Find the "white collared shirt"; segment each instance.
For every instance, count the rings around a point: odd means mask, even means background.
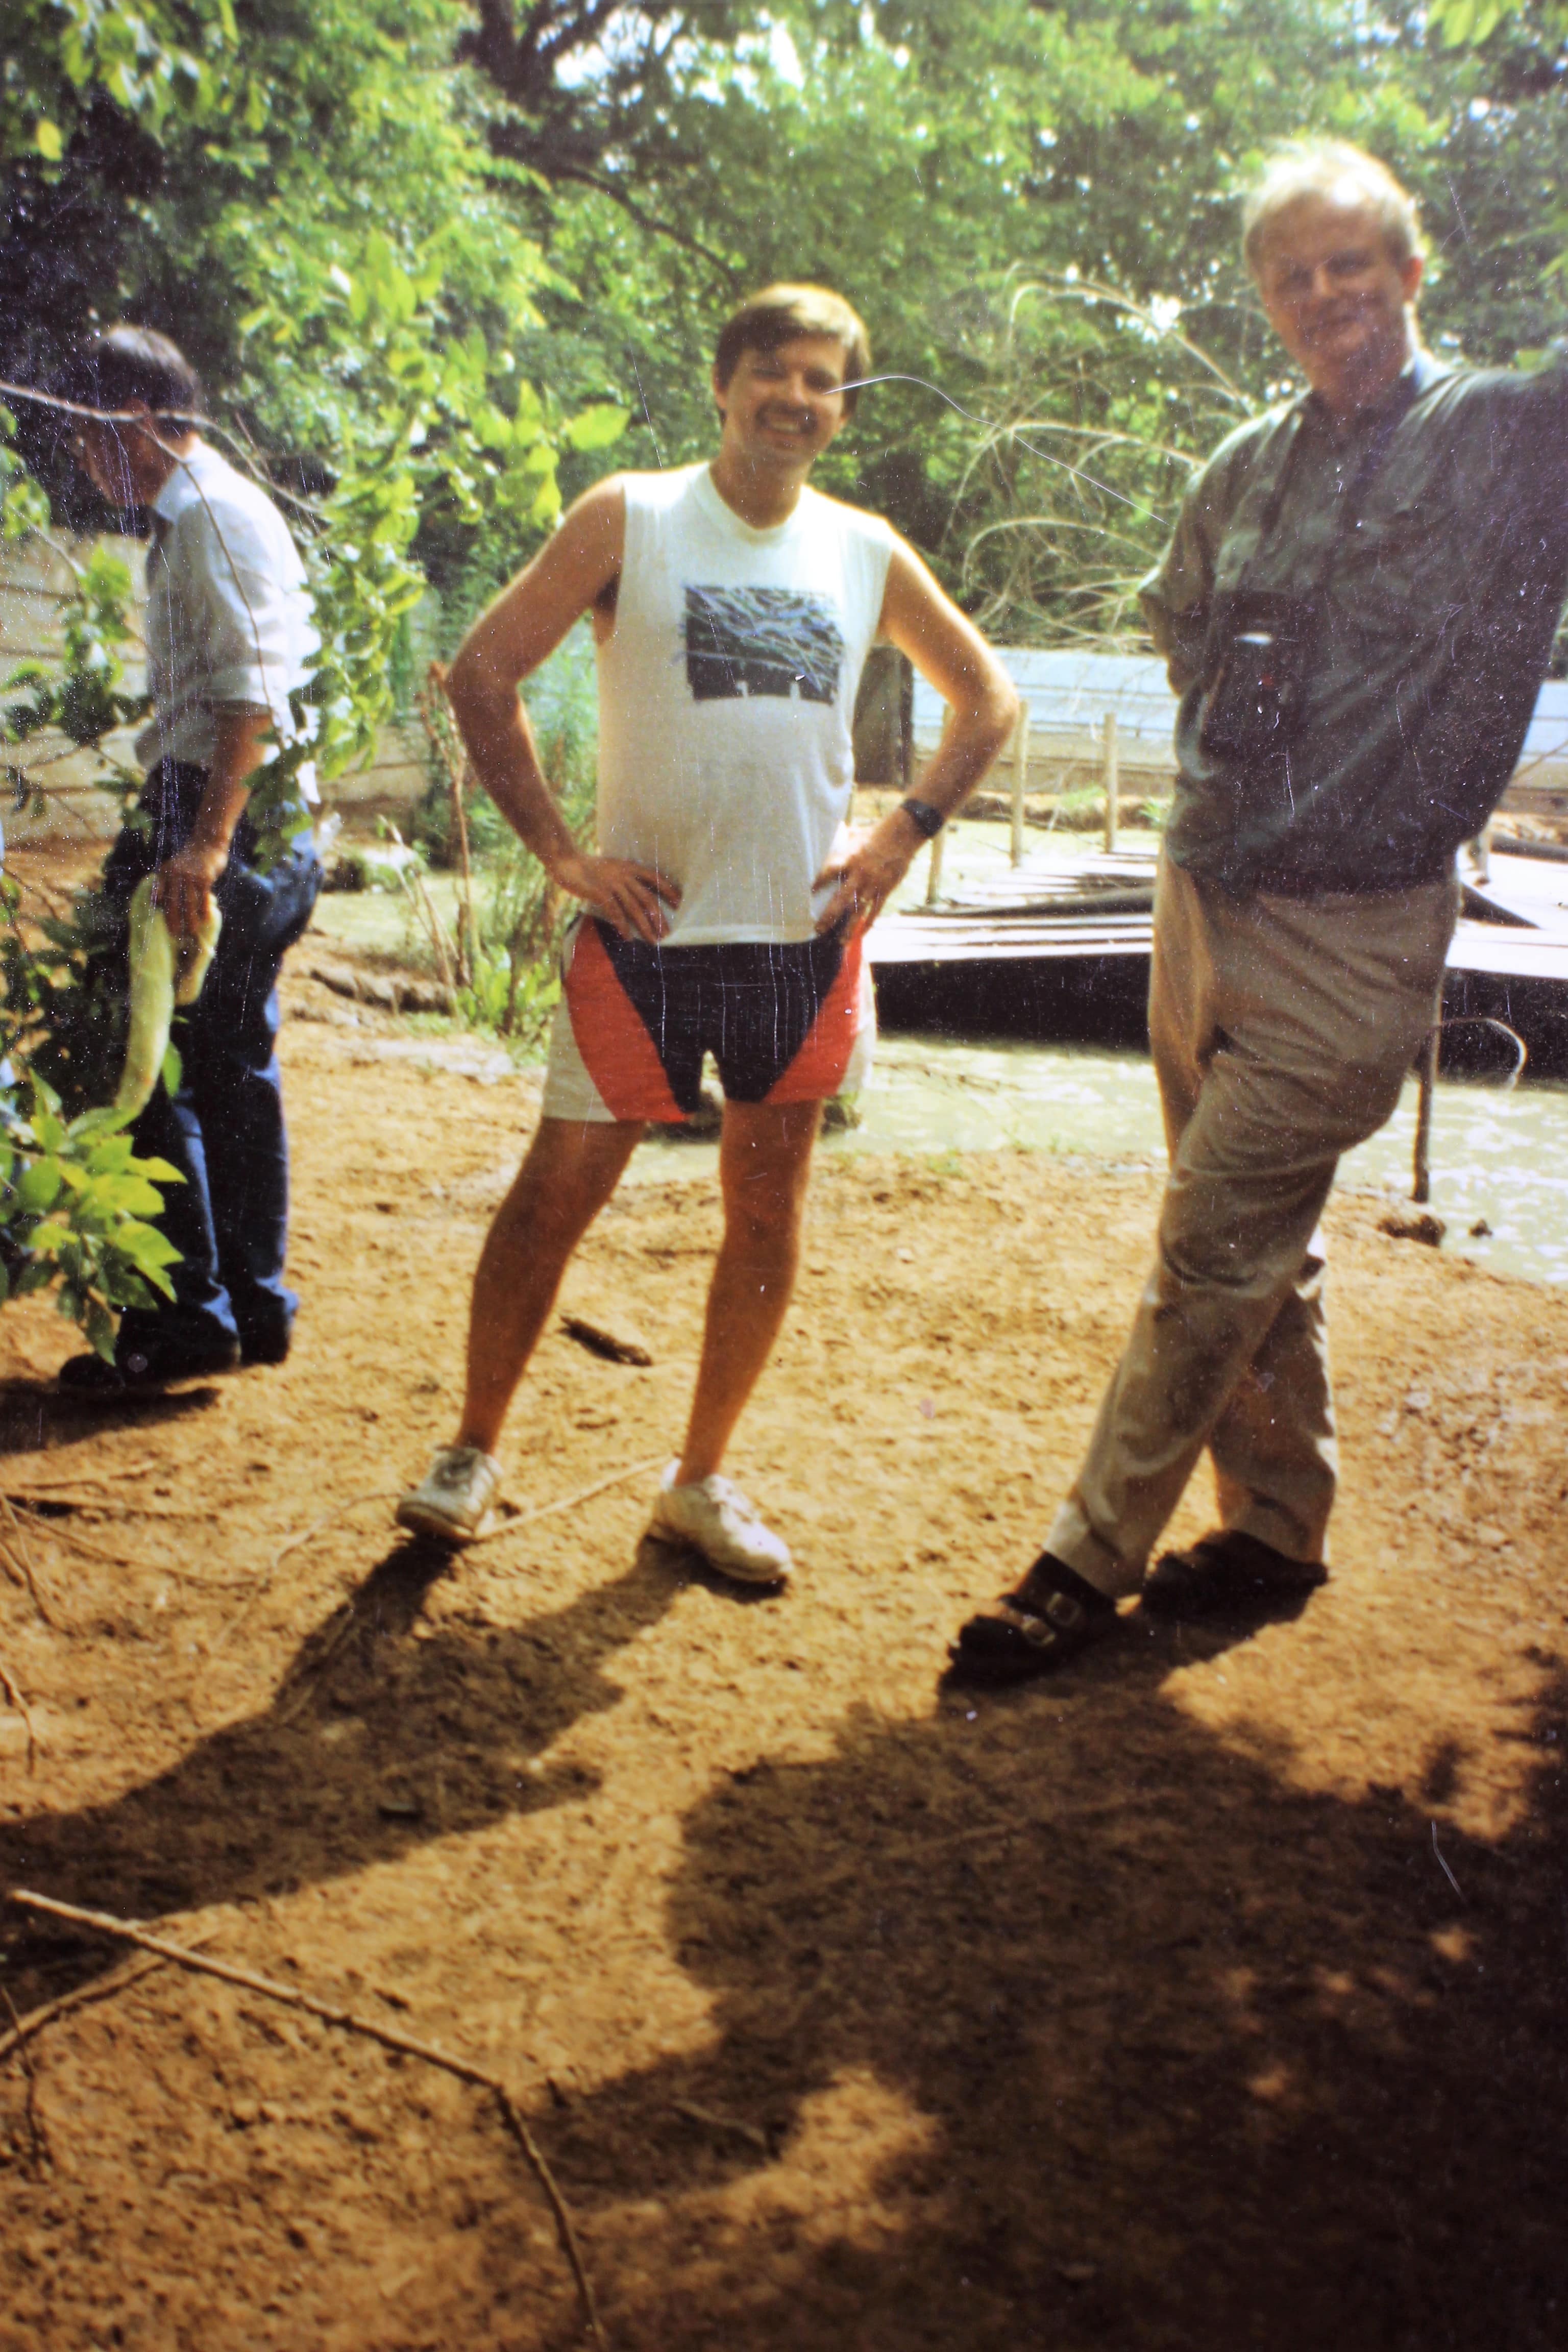
[[[137,755],[147,765],[166,760],[209,767],[216,746],[215,712],[220,709],[267,709],[282,742],[297,734],[287,698],[307,681],[306,660],[319,645],[302,561],[279,510],[264,493],[198,437],[178,463],[153,504],[154,537],[147,560],[146,644],[153,716],[136,740]],[[306,766],[299,779],[304,798],[314,805],[318,799],[313,769]]]

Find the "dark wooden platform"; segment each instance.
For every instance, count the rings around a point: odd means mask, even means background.
[[[1130,1041],[1141,1034],[1152,932],[1154,850],[1141,846],[1134,851],[1041,859],[955,890],[934,908],[886,916],[870,931],[867,945],[884,1018],[889,1024],[965,1032]],[[1445,1020],[1505,1022],[1524,1037],[1537,1069],[1568,1072],[1568,870],[1559,862],[1493,856],[1488,881],[1467,880],[1466,908],[1448,952]]]

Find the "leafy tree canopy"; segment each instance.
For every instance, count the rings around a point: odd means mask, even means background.
[[[1036,634],[1123,625],[1127,582],[1156,544],[1186,468],[1233,416],[1284,381],[1236,255],[1236,186],[1268,142],[1302,128],[1332,131],[1383,152],[1424,197],[1438,262],[1425,306],[1429,331],[1489,361],[1542,343],[1558,308],[1545,268],[1563,246],[1564,26],[1561,0],[1445,0],[1373,12],[1351,0],[185,0],[124,10],[98,0],[20,0],[21,30],[0,91],[8,210],[0,251],[0,355],[5,374],[37,373],[85,318],[129,309],[177,332],[249,431],[296,458],[298,488],[362,467],[396,478],[404,541],[462,614],[517,562],[567,491],[613,462],[677,462],[711,445],[708,357],[717,320],[735,295],[774,275],[821,277],[843,287],[868,315],[881,370],[925,381],[879,387],[828,461],[828,481],[888,510],[994,626]]]

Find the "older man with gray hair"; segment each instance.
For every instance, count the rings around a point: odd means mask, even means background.
[[[1321,1586],[1338,1461],[1322,1303],[1323,1245],[1318,1228],[1340,1156],[1384,1124],[1435,1014],[1458,906],[1455,851],[1485,824],[1516,764],[1568,586],[1568,366],[1481,371],[1436,362],[1419,344],[1415,312],[1425,257],[1415,203],[1383,164],[1351,146],[1296,142],[1269,160],[1245,205],[1244,254],[1269,321],[1310,388],[1228,436],[1188,489],[1171,543],[1141,593],[1179,697],[1177,784],[1156,890],[1150,1025],[1171,1159],[1155,1262],[1077,1478],[1023,1582],[963,1627],[952,1656],[966,1678],[1014,1682],[1051,1668],[1118,1629],[1118,1600],[1142,1590],[1143,1609],[1178,1617],[1272,1605]],[[1220,1528],[1144,1566],[1205,1447],[1215,1459]]]

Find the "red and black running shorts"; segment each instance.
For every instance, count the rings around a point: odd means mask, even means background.
[[[626,939],[595,917],[584,917],[567,941],[563,1000],[555,1016],[542,1106],[543,1116],[574,1120],[679,1122],[699,1108],[704,1056],[712,1054],[728,1100],[782,1104],[826,1099],[863,1084],[875,1035],[874,1008],[861,934],[838,932],[796,943],[739,942],[666,948]]]

